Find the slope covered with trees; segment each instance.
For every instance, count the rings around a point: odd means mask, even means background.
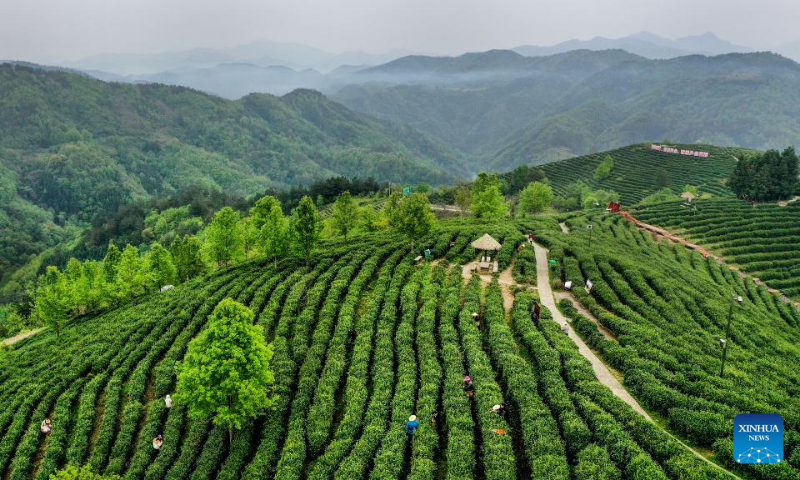
[[[329,100],[315,91],[299,90],[282,97],[253,94],[234,102],[184,88],[155,85],[133,85],[106,83],[73,73],[3,63],[0,69],[0,269],[5,274],[37,253],[76,234],[66,227],[90,223],[99,212],[113,212],[135,201],[171,194],[188,187],[224,190],[229,194],[250,195],[271,188],[286,188],[340,175],[396,181],[448,183],[465,174],[452,152],[418,131],[365,117]]]

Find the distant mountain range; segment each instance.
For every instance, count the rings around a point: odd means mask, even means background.
[[[669,39],[647,32],[641,32],[620,38],[609,38],[597,36],[589,40],[570,40],[551,46],[534,46],[524,45],[511,49],[525,56],[536,56],[551,55],[579,49],[594,50],[620,49],[649,59],[668,59],[683,56],[697,54],[710,56],[731,53],[745,53],[754,51],[747,47],[735,45],[719,38],[715,34],[708,32],[700,35],[690,36],[674,39]]]
[[[178,70],[197,69],[206,69],[225,64],[238,64],[245,63],[260,67],[280,66],[298,70],[312,69],[325,73],[345,65],[378,65],[414,53],[406,50],[397,50],[376,54],[357,51],[338,53],[332,53],[302,44],[265,41],[260,41],[229,48],[200,48],[182,51],[155,53],[108,53],[95,55],[78,60],[63,62],[63,66],[86,71],[104,72],[122,77],[153,74]]]
[[[408,124],[438,138],[464,153],[472,170],[505,170],[520,164],[537,164],[649,140],[667,139],[687,143],[697,142],[764,149],[800,144],[800,100],[800,64],[774,53],[736,53],[714,56],[691,55],[665,60],[652,60],[620,50],[577,50],[549,56],[526,57],[512,51],[495,51],[451,57],[405,57],[381,66],[364,69],[351,74],[352,82],[331,95],[352,109]]]

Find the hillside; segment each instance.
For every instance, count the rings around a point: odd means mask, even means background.
[[[332,96],[353,109],[384,118],[399,120],[432,134],[468,155],[471,165],[481,165],[482,169],[502,171],[523,163],[537,164],[652,139],[686,143],[718,144],[760,149],[779,148],[800,143],[800,113],[786,107],[800,102],[800,64],[771,53],[730,54],[708,57],[697,55],[655,61],[617,50],[595,51],[579,50],[543,57],[524,57],[512,52],[496,51],[452,57],[406,57],[382,66],[356,72],[353,77],[373,80],[362,84],[354,80]]]
[[[636,213],[637,218],[648,223],[664,227],[697,243],[724,257],[728,261],[774,288],[795,299],[800,298],[800,264],[797,259],[800,248],[797,241],[800,223],[800,204],[793,202],[785,206],[773,204],[759,204],[756,208],[747,202],[735,200],[706,200],[698,202],[697,211],[682,208],[679,204],[668,203],[650,206]]]
[[[308,267],[289,257],[277,263],[256,261],[149,296],[137,305],[74,321],[58,337],[46,331],[21,342],[0,358],[0,399],[7,407],[0,414],[0,473],[10,480],[43,479],[60,465],[88,463],[96,471],[148,479],[363,478],[470,478],[505,479],[526,477],[565,479],[600,470],[615,478],[732,478],[700,459],[656,425],[644,419],[596,379],[593,368],[553,320],[556,313],[543,308],[540,320],[531,313],[537,293],[520,288],[509,305],[507,288],[474,277],[465,284],[460,266],[413,266],[406,245],[388,234],[325,243]],[[575,233],[563,234],[553,218],[489,225],[462,220],[446,222],[422,244],[431,248],[434,256],[460,264],[477,256],[468,243],[487,231],[504,243],[497,260],[520,278],[534,251],[513,259],[523,233],[533,230],[558,264],[553,270],[555,285],[589,275],[595,283],[595,295],[573,291],[616,339],[603,339],[594,323],[566,308],[574,329],[625,377],[625,385],[653,415],[663,415],[669,427],[697,445],[714,449],[720,462],[729,457],[732,412],[766,410],[784,414],[789,462],[759,469],[728,465],[756,478],[795,478],[798,419],[796,368],[799,314],[713,262],[705,263],[679,247],[657,244],[616,217],[599,219],[590,250],[580,217],[569,222]],[[182,402],[166,410],[163,397],[175,389],[175,366],[215,305],[227,296],[250,306],[267,339],[275,345],[276,390],[281,396],[276,409],[243,426],[229,443],[225,429],[188,416]],[[716,378],[717,360],[714,348],[732,291],[746,295],[745,311],[737,314],[727,378]],[[409,414],[416,413],[422,424],[411,442],[403,427]],[[42,417],[52,417],[55,431],[45,441],[38,431]],[[476,391],[471,400],[463,393],[463,375],[471,375]],[[164,435],[164,447],[156,455],[149,442],[158,432]],[[506,418],[491,411],[500,401],[509,405]],[[472,311],[481,312],[480,327],[472,320]],[[434,412],[440,414],[433,429],[429,421]]]
[[[4,64],[0,66],[0,197],[4,200],[0,209],[0,271],[4,274],[43,249],[71,236],[66,227],[86,224],[100,211],[113,211],[133,201],[173,193],[185,187],[200,186],[248,196],[270,187],[284,188],[338,175],[372,177],[380,181],[447,183],[467,174],[450,150],[416,130],[376,120],[351,111],[316,92],[301,89],[281,98],[258,93],[233,102],[179,87],[106,83],[73,73]]]
[[[675,194],[679,195],[687,184],[697,186],[700,193],[720,197],[733,197],[732,193],[725,183],[733,169],[737,158],[747,153],[746,149],[730,148],[696,144],[689,145],[671,144],[674,148],[708,152],[708,158],[692,157],[655,151],[651,150],[651,143],[628,146],[613,150],[552,162],[541,166],[557,195],[566,193],[569,187],[580,181],[595,189],[612,190],[620,194],[621,203],[626,206],[638,203],[646,197],[665,187],[672,189]],[[608,178],[596,180],[593,174],[605,156],[611,156],[615,162]]]

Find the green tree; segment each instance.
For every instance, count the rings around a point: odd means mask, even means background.
[[[269,364],[273,354],[272,345],[266,345],[262,329],[253,324],[254,315],[250,309],[230,299],[224,299],[214,310],[208,321],[207,326],[189,345],[184,361],[178,367],[178,381],[175,396],[188,406],[190,415],[197,418],[213,416],[213,423],[228,428],[230,440],[235,429],[240,429],[244,422],[261,414],[273,405],[278,397],[269,395],[275,378]]]
[[[255,227],[251,217],[245,217],[240,220],[240,229],[243,241],[243,249],[246,260],[250,258],[251,254],[259,243],[259,232]]]
[[[393,228],[410,239],[411,243],[411,252],[414,253],[415,242],[422,237],[430,233],[435,228],[435,217],[431,210],[429,200],[426,195],[418,193],[414,193],[403,198],[395,208]]]
[[[472,190],[473,198],[477,197],[478,194],[483,192],[491,187],[495,187],[502,192],[503,185],[497,174],[481,172],[473,182],[472,185]]]
[[[654,181],[655,186],[660,188],[664,188],[668,186],[670,181],[669,179],[669,175],[666,169],[660,168],[656,173]]]
[[[123,250],[117,273],[116,286],[115,285],[118,300],[123,302],[145,293],[146,287],[150,280],[149,273],[146,268],[145,262],[139,257],[139,253],[137,249],[131,245],[126,245],[125,249]]]
[[[117,475],[105,476],[94,473],[88,465],[84,466],[81,468],[70,465],[50,476],[50,480],[118,480],[121,478]]]
[[[378,231],[386,227],[388,221],[384,215],[376,210],[374,206],[370,205],[366,205],[361,208],[359,213],[360,225],[366,232],[373,233]]]
[[[311,198],[307,196],[304,196],[292,213],[292,217],[290,223],[290,228],[291,244],[296,253],[303,257],[307,264],[310,259],[311,255],[319,242],[321,234],[321,227],[318,210]]]
[[[110,242],[108,245],[106,254],[103,260],[103,269],[105,277],[105,281],[112,284],[115,280],[117,272],[117,268],[121,259],[121,252],[114,242]]]
[[[170,250],[176,270],[178,280],[184,282],[190,279],[203,274],[207,271],[207,265],[203,258],[202,245],[200,241],[196,236],[190,235],[176,238],[170,246]]]
[[[606,155],[597,167],[595,171],[593,176],[594,180],[599,181],[603,180],[609,177],[613,168],[614,164],[614,159],[610,155]]]
[[[663,188],[642,199],[640,203],[645,204],[650,204],[661,203],[671,201],[679,200],[679,197],[669,188]]]
[[[224,207],[217,212],[208,228],[207,235],[207,242],[210,258],[220,266],[227,266],[232,262],[240,259],[244,252],[244,245],[241,227],[239,223],[240,217],[239,213],[234,210],[230,207]]]
[[[473,194],[472,210],[475,215],[480,218],[495,220],[504,218],[508,211],[508,206],[498,186],[496,185],[491,185],[481,191]]]
[[[531,182],[520,194],[519,205],[518,207],[521,215],[539,213],[547,207],[553,199],[553,190],[549,185],[539,182]]]
[[[460,185],[456,187],[454,194],[454,203],[458,206],[462,213],[466,211],[471,207],[473,199],[472,195],[472,191],[470,187],[466,185]]]
[[[71,301],[69,289],[65,276],[55,266],[48,266],[45,272],[38,280],[34,298],[34,311],[38,318],[42,320],[46,325],[56,331],[57,336],[60,336],[60,332],[69,317],[71,307],[70,306]]]
[[[332,220],[335,229],[344,236],[346,241],[349,233],[357,225],[359,212],[357,206],[353,200],[349,191],[344,191],[337,199],[333,207]]]
[[[151,247],[151,249],[147,256],[147,265],[150,271],[150,276],[159,289],[166,285],[173,283],[177,275],[177,270],[174,264],[171,253],[156,241]]]
[[[277,263],[277,258],[287,250],[289,242],[289,222],[283,213],[281,205],[279,201],[273,197],[267,196],[258,201],[255,206],[251,209],[251,217],[253,220],[253,225],[257,230],[259,245],[262,252],[268,258],[273,258]]]

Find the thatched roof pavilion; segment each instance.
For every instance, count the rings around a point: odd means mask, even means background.
[[[487,233],[470,244],[477,250],[482,250],[486,251],[493,250],[500,250],[501,244]]]

